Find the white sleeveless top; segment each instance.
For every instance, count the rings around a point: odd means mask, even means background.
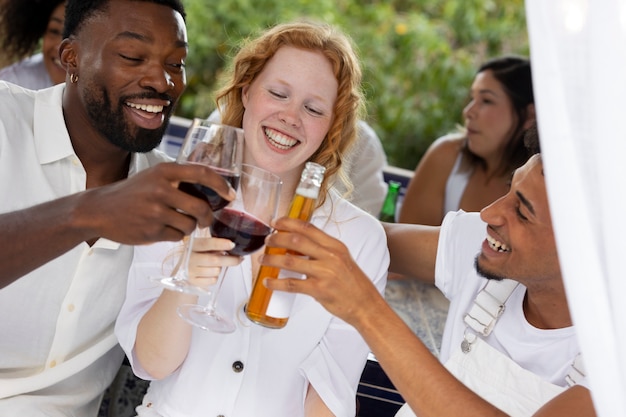
[[[468,183],[472,172],[472,170],[463,171],[460,169],[463,156],[462,152],[459,152],[451,173],[447,180],[446,185],[444,198],[443,213],[444,217],[449,211],[456,211],[460,209],[460,202]]]

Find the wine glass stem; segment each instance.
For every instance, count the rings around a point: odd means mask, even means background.
[[[216,309],[217,298],[222,286],[226,272],[228,268],[227,266],[223,266],[219,274],[217,281],[214,285],[214,287],[209,296],[209,300],[206,306],[205,305],[205,310],[209,312],[214,312]]]
[[[193,248],[193,243],[196,236],[199,232],[199,228],[196,227],[189,237],[183,256],[183,261],[180,267],[179,271],[176,275],[177,279],[186,280],[189,278],[189,270],[188,272],[189,263]]]

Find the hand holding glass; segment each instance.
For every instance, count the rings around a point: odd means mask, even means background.
[[[242,129],[231,126],[223,125],[196,118],[188,130],[176,160],[179,164],[198,164],[207,165],[217,172],[237,190],[239,184],[241,167],[243,156],[244,135]],[[173,277],[150,277],[167,289],[199,295],[208,294],[208,289],[189,283],[188,264],[194,237],[200,232],[197,228],[192,234],[185,250],[180,268]],[[211,189],[198,184],[183,183],[179,183],[179,189],[208,202],[213,211],[218,211],[229,203]]]
[[[227,238],[234,242],[235,246],[226,254],[241,256],[249,255],[263,247],[265,238],[272,230],[270,224],[276,215],[282,182],[279,177],[260,168],[249,165],[243,164],[237,198],[220,210],[214,213],[214,219],[210,228],[212,237]],[[235,330],[235,326],[232,320],[217,311],[216,301],[228,267],[223,267],[210,295],[209,303],[205,306],[190,304],[183,305],[178,308],[178,314],[188,322],[203,329],[224,333],[229,333]]]

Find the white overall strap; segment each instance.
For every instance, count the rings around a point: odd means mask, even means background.
[[[476,297],[469,312],[464,315],[464,322],[480,335],[487,336],[490,334],[498,319],[504,311],[506,302],[519,283],[515,281],[507,279],[501,280],[489,280]]]
[[[501,280],[489,280],[476,297],[471,307],[469,312],[464,315],[464,322],[475,332],[483,336],[488,336],[493,329],[498,319],[504,312],[506,302],[519,283],[512,280],[505,279]],[[570,367],[570,371],[566,377],[566,381],[569,386],[574,386],[586,377],[581,352],[574,359]],[[471,349],[471,345],[475,342],[477,336],[466,328],[461,348],[464,353],[468,353]]]
[[[570,372],[566,375],[565,379],[567,383],[570,387],[575,385],[585,378],[586,375],[585,372],[582,359],[582,355],[580,352],[574,359],[570,367]]]

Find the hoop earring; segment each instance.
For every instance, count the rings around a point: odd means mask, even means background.
[[[73,85],[74,84],[78,82],[78,75],[77,75],[73,73],[71,74],[70,75],[70,81]]]

